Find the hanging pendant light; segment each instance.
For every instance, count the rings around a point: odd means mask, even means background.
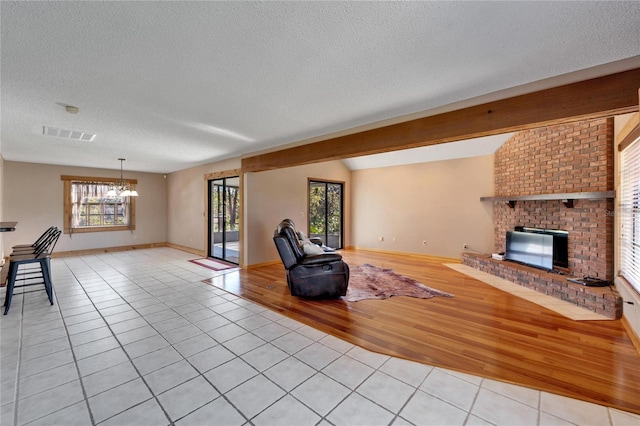
[[[123,179],[123,162],[127,159],[121,158],[117,159],[121,162],[121,170],[120,179],[116,181],[106,194],[107,197],[125,197],[130,196],[137,197],[138,195],[137,190],[132,190],[129,182]]]

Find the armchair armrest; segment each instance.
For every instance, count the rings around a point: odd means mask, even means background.
[[[297,264],[307,266],[312,265],[316,265],[328,263],[342,260],[341,254],[337,253],[323,253],[325,254],[311,255],[306,256]]]

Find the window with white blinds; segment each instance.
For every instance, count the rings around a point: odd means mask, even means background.
[[[640,293],[640,139],[636,139],[621,152],[621,189],[619,210],[621,230],[620,236],[621,275]]]

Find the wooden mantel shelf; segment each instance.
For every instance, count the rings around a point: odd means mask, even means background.
[[[580,192],[568,193],[546,194],[521,195],[513,196],[501,196],[481,197],[479,201],[506,202],[512,209],[517,201],[538,201],[561,200],[566,207],[572,208],[574,200],[589,200],[610,199],[615,198],[615,191],[600,191],[596,192]]]

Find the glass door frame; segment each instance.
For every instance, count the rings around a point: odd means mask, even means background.
[[[205,221],[206,241],[207,245],[206,252],[207,256],[227,262],[237,264],[241,267],[242,237],[243,234],[242,229],[242,192],[242,182],[243,178],[239,169],[224,172],[212,173],[204,176],[205,184],[205,207],[206,217]],[[222,257],[216,256],[214,251],[213,212],[213,193],[214,181],[223,181],[225,188],[227,179],[237,179],[239,184],[232,187],[237,187],[238,195],[238,209],[237,214],[238,240],[237,261],[231,260],[225,254],[227,233],[226,226],[223,226],[222,238],[223,246]],[[226,197],[226,191],[223,191],[224,196]]]
[[[311,204],[310,189],[312,183],[325,185],[325,194],[328,192],[326,188],[330,185],[340,185],[340,217],[339,244],[335,247],[331,246],[328,240],[329,236],[328,215],[329,211],[328,206],[329,201],[327,196],[325,199],[325,219],[324,228],[325,232],[323,238],[324,244],[332,247],[336,249],[344,249],[344,214],[345,182],[341,181],[335,181],[324,179],[312,178],[308,178],[307,189],[307,204],[308,222],[307,231],[309,236],[312,237],[311,228]]]

